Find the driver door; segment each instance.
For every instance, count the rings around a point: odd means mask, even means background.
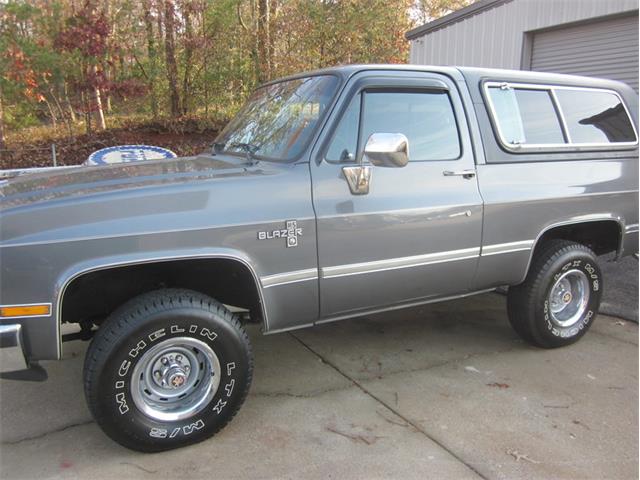
[[[316,212],[320,279],[320,314],[323,320],[352,315],[358,312],[388,308],[466,292],[471,287],[480,251],[482,216],[482,203],[478,188],[473,155],[463,108],[454,83],[443,75],[409,72],[367,72],[351,80],[334,112],[326,139],[318,148],[311,163],[314,208]],[[409,139],[409,163],[401,168],[370,167],[369,190],[364,194],[353,194],[342,168],[358,166],[367,140],[372,133],[402,133]]]

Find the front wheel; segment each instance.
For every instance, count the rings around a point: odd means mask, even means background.
[[[602,276],[595,254],[586,246],[566,240],[551,240],[542,246],[540,251],[536,253],[526,279],[522,284],[510,288],[507,300],[508,314],[511,325],[521,337],[531,344],[545,348],[552,348],[568,345],[580,339],[591,326],[598,312],[603,287]]]
[[[85,393],[90,410],[103,431],[121,445],[135,450],[149,452],[166,450],[201,441],[213,435],[231,420],[246,398],[252,378],[253,359],[248,337],[233,314],[216,301],[202,294],[187,290],[166,289],[141,295],[126,304],[109,317],[97,332],[87,353],[84,369]]]

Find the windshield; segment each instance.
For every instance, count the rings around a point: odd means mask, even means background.
[[[225,128],[216,140],[216,151],[245,155],[250,158],[281,160],[292,160],[299,156],[307,146],[319,122],[334,96],[339,81],[335,76],[323,75],[290,80],[268,85],[256,90],[233,120]]]

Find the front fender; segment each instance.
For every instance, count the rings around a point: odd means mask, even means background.
[[[249,270],[253,278],[255,286],[260,298],[260,306],[265,324],[265,328],[268,328],[268,315],[265,304],[261,281],[253,261],[248,256],[245,252],[227,248],[205,248],[197,251],[171,250],[156,252],[152,255],[133,254],[92,258],[85,261],[74,264],[61,273],[55,284],[55,301],[52,308],[55,313],[56,333],[58,344],[58,359],[62,352],[61,332],[62,310],[66,289],[73,281],[84,275],[98,271],[129,266],[171,261],[206,259],[224,259],[236,261],[240,263]]]

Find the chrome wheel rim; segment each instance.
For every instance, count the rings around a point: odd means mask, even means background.
[[[221,372],[219,360],[210,346],[199,340],[188,337],[176,337],[161,342],[143,354],[133,371],[131,385],[132,399],[137,408],[152,419],[163,421],[176,421],[195,415],[209,403],[218,389]]]
[[[587,308],[590,296],[589,281],[585,273],[579,270],[569,270],[560,276],[551,288],[548,299],[549,303],[549,310],[552,322],[559,326],[564,328],[572,326],[580,320],[584,314]]]

